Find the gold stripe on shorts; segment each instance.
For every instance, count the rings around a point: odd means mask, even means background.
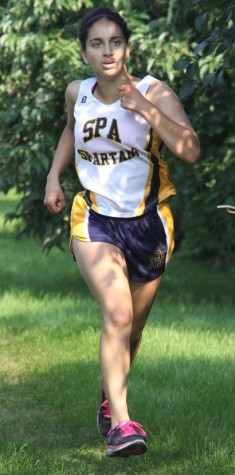
[[[168,263],[172,255],[174,247],[174,222],[172,214],[170,209],[169,206],[164,203],[162,203],[158,205],[158,212],[162,220],[167,239],[168,251],[166,261],[166,263]]]
[[[79,192],[75,197],[73,203],[71,213],[70,223],[71,227],[71,237],[74,237],[82,241],[90,242],[90,239],[88,229],[88,220],[89,208],[86,202],[83,197],[84,192]]]

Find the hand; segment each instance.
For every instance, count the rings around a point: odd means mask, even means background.
[[[45,192],[44,203],[51,213],[55,214],[64,211],[66,207],[66,202],[64,194],[59,182],[55,181],[48,181],[46,187]]]
[[[128,110],[137,112],[141,114],[142,109],[146,106],[146,103],[148,103],[147,99],[141,93],[137,88],[130,84],[128,84],[118,87],[118,88],[120,92],[120,99],[121,105],[123,108]]]

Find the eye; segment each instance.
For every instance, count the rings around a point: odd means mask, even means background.
[[[122,40],[120,39],[114,39],[113,41],[113,45],[116,46],[120,46],[122,44]]]
[[[91,46],[95,48],[99,48],[101,44],[101,42],[100,41],[97,41],[93,42]]]

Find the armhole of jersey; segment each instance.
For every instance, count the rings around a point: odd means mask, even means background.
[[[81,80],[79,89],[75,103],[75,105],[77,104],[79,97],[84,96],[90,96],[88,95],[92,94],[92,88],[96,83],[96,78],[94,77],[86,79],[82,80]]]
[[[143,95],[147,95],[146,94],[150,86],[153,82],[157,81],[158,80],[154,77],[150,75],[147,75],[138,83],[137,88]]]

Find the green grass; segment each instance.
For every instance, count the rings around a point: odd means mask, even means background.
[[[98,435],[96,428],[96,413],[100,395],[100,382],[98,349],[101,320],[99,310],[68,253],[53,250],[49,256],[42,254],[40,246],[30,239],[14,240],[14,223],[4,226],[2,215],[14,207],[16,197],[12,194],[0,199],[0,413],[0,474],[43,475],[77,474],[88,475],[102,474],[181,475],[235,475],[234,443],[235,439],[235,358],[234,346],[235,274],[215,271],[202,263],[186,260],[176,253],[165,276],[145,331],[142,347],[132,369],[129,382],[129,405],[131,416],[143,423],[148,432],[149,450],[145,456],[126,459],[108,459],[105,455],[105,440]]]

